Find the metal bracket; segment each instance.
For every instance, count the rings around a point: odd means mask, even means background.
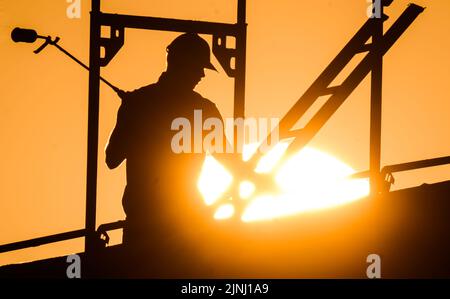
[[[114,222],[105,224],[99,226],[96,232],[96,244],[97,248],[104,248],[108,245],[110,240],[110,236],[108,235],[108,231],[123,228],[126,222],[122,220]]]
[[[57,43],[60,39],[61,38],[57,37],[53,40],[52,39],[50,36],[46,36],[48,37],[45,37],[45,41],[40,47],[33,51],[36,54],[38,54],[45,48],[49,45],[56,45]],[[43,37],[38,36],[38,37],[43,38]]]
[[[107,232],[108,231],[97,231],[96,234],[96,244],[97,248],[105,248],[109,244],[110,238]]]
[[[214,34],[213,37],[212,51],[214,55],[226,73],[230,77],[236,77],[236,70],[234,65],[232,68],[231,61],[233,58],[236,59],[236,49],[231,48],[227,48],[226,42],[227,40],[227,35],[222,35]]]
[[[124,26],[119,26],[113,25],[109,26],[110,30],[110,37],[100,37],[100,45],[104,50],[104,56],[100,58],[100,66],[104,67],[111,61],[121,48],[124,43]]]
[[[391,186],[395,183],[395,179],[392,173],[390,172],[388,172],[384,174],[386,176],[384,176],[382,192],[389,192],[391,188]]]

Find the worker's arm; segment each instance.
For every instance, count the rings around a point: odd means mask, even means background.
[[[118,111],[116,125],[110,136],[109,141],[106,147],[105,154],[106,152],[106,163],[109,168],[113,169],[117,167],[126,159],[128,144],[129,135],[130,133],[128,128],[130,126],[127,114],[127,110],[128,108],[125,99],[121,105]]]

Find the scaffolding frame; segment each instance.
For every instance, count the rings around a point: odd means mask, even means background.
[[[0,253],[77,238],[85,237],[85,252],[88,257],[101,246],[105,246],[109,240],[107,231],[123,228],[124,220],[100,225],[96,230],[97,182],[100,81],[100,69],[111,61],[123,45],[125,28],[179,32],[191,32],[212,35],[212,51],[227,75],[234,79],[234,118],[245,118],[246,37],[247,33],[246,14],[246,0],[237,0],[237,22],[234,24],[138,16],[104,13],[100,9],[102,0],[92,0],[90,20],[88,120],[86,207],[85,228],[29,240],[0,245]],[[393,172],[450,164],[450,156],[387,166],[380,170],[381,138],[382,76],[383,70],[383,56],[425,9],[412,3],[385,34],[383,24],[388,18],[383,11],[384,6],[389,6],[393,0],[382,1],[380,16],[370,18],[304,94],[286,114],[276,129],[280,131],[281,138],[295,138],[288,148],[287,154],[297,151],[309,142],[367,75],[371,73],[370,154],[370,170],[355,174],[353,178],[370,177],[371,187],[371,194],[375,195],[387,190],[383,177],[387,175],[391,177]],[[331,95],[330,99],[302,129],[293,129],[297,121],[318,98],[324,95]],[[367,55],[340,86],[329,86],[355,55],[367,51]],[[227,36],[236,38],[235,48],[227,48]],[[101,37],[101,26],[109,27],[109,37]],[[235,127],[234,142],[235,149],[241,143],[236,139],[243,134],[238,134]],[[256,153],[248,163],[252,165],[259,157]],[[104,55],[100,56],[102,47]],[[366,42],[372,38],[371,44]],[[389,178],[388,183],[394,182]],[[266,138],[271,138],[272,133]]]
[[[237,9],[237,23],[233,24],[161,18],[104,13],[100,11],[101,0],[92,0],[90,32],[89,71],[89,87],[88,130],[86,204],[85,230],[86,234],[85,251],[88,253],[94,251],[96,246],[96,203],[98,148],[99,112],[99,98],[100,68],[107,65],[122,46],[124,42],[125,28],[166,31],[181,32],[189,32],[212,35],[212,51],[222,67],[228,76],[234,78],[234,118],[244,118],[245,104],[246,42],[247,27],[246,20],[246,0],[238,0]],[[110,37],[101,37],[101,26],[106,26],[110,28]],[[227,47],[227,37],[235,37],[235,49]],[[236,139],[239,134],[235,133],[234,146],[240,144]],[[100,56],[102,46],[105,54],[104,58]],[[233,59],[235,60],[235,68],[232,64]]]

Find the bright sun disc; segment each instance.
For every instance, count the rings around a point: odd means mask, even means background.
[[[276,182],[282,191],[281,194],[257,196],[249,204],[241,217],[243,221],[251,221],[272,219],[297,214],[303,212],[313,211],[338,206],[352,202],[368,195],[370,190],[368,179],[349,179],[348,176],[355,172],[351,167],[331,156],[327,154],[312,148],[305,148],[285,162],[275,175]]]
[[[306,147],[285,161],[273,176],[281,191],[280,194],[269,194],[259,193],[251,182],[247,181],[240,182],[240,196],[249,202],[240,218],[245,222],[267,220],[294,215],[300,213],[335,207],[358,200],[368,195],[370,189],[368,179],[349,179],[348,176],[355,172],[351,167],[328,154],[310,147]],[[198,187],[207,205],[211,205],[216,202],[230,185],[233,179],[229,172],[211,156],[207,156],[198,183]],[[282,156],[288,145],[287,143],[280,143],[263,156],[258,163],[255,172],[270,172]],[[234,210],[232,201],[219,207],[214,216],[215,219],[224,219],[232,217]],[[245,151],[243,160],[248,160],[257,145],[249,145]]]

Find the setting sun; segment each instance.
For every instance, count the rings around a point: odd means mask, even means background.
[[[355,172],[350,166],[328,154],[311,147],[307,147],[285,161],[277,171],[272,174],[275,181],[280,190],[279,194],[264,193],[264,190],[255,190],[255,185],[249,181],[239,182],[239,199],[234,200],[246,200],[248,203],[242,214],[238,215],[242,221],[247,222],[273,219],[321,209],[331,208],[352,202],[367,196],[370,190],[368,179],[349,179],[348,176]],[[198,183],[198,187],[207,205],[217,203],[233,181],[232,175],[218,162],[211,156],[207,156]],[[261,158],[254,170],[258,173],[270,173],[283,154],[287,147],[288,143],[280,143]],[[233,198],[225,203],[219,206],[214,215],[214,219],[224,219],[231,218],[234,214]],[[248,160],[257,146],[251,145],[244,148],[243,161]]]

